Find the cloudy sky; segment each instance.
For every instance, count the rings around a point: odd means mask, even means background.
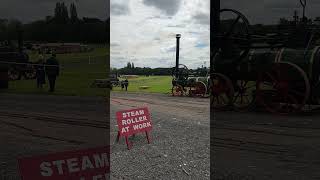
[[[88,17],[97,17],[101,19],[106,19],[109,9],[109,0],[0,0],[0,18],[12,19],[16,19],[20,20],[24,22],[30,22],[30,21],[42,19],[49,15],[54,15],[54,9],[56,2],[65,2],[68,6],[71,2],[75,2],[78,10],[78,15],[81,17],[85,16]]]
[[[187,65],[190,68],[200,67],[202,65],[209,66],[209,39],[210,35],[209,28],[209,0],[111,0],[111,66],[119,68],[125,66],[128,61],[134,62],[136,67],[173,67],[175,63],[175,53],[176,43],[175,34],[180,33],[182,36],[181,40],[180,63]]]
[[[221,8],[231,8],[236,9],[243,13],[249,20],[251,24],[264,23],[272,24],[277,23],[280,17],[288,18],[292,18],[294,10],[298,10],[300,14],[298,15],[302,15],[302,9],[299,0],[221,0]],[[319,13],[320,5],[320,0],[307,0],[306,17],[315,17],[320,16],[320,11]]]
[[[111,65],[114,67],[123,67],[129,61],[134,62],[136,66],[147,67],[172,67],[175,62],[175,33],[182,33],[181,44],[181,63],[186,64],[188,67],[195,68],[205,64],[209,65],[209,0],[111,0]],[[232,8],[238,10],[248,17],[251,24],[263,23],[264,24],[273,24],[278,22],[280,17],[288,18],[292,18],[294,10],[298,10],[300,15],[303,14],[299,0],[221,0],[221,8]],[[306,16],[311,17],[320,16],[318,9],[320,9],[320,0],[307,0],[308,5],[306,11]]]

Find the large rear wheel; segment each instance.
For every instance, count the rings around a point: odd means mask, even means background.
[[[190,96],[205,97],[207,93],[207,87],[203,82],[199,81],[197,83],[196,81],[193,87],[190,87],[189,94]]]
[[[301,111],[305,105],[309,97],[310,93],[310,84],[306,74],[301,68],[296,65],[289,62],[277,62],[279,63],[274,63],[269,71],[260,74],[258,79],[257,86],[257,103],[258,103],[265,107],[267,111],[274,113],[285,114],[293,113]]]

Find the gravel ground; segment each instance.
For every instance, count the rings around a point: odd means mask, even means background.
[[[213,174],[214,179],[221,179],[268,180],[305,180],[320,179],[320,173],[319,169],[320,165],[320,111],[313,111],[297,115],[282,116],[260,112],[245,112],[245,113],[222,111],[216,111],[213,116],[214,122],[212,129],[213,139],[212,137],[213,147],[211,152],[213,156],[213,163],[211,167],[214,173]]]
[[[213,145],[211,149],[212,159],[212,166],[210,166],[210,156],[209,99],[203,98],[173,97],[157,94],[111,93],[111,131],[111,179],[209,179],[210,167],[213,172],[212,179],[247,180],[274,180],[299,180],[320,179],[320,120],[320,111],[315,111],[293,116],[281,116],[260,112],[245,112],[217,111],[212,115],[214,122],[211,132]],[[17,169],[17,158],[46,154],[106,145],[109,140],[106,105],[108,101],[103,98],[91,98],[48,96],[0,94],[0,179],[13,180],[20,180]],[[123,137],[118,144],[115,141],[117,130],[115,115],[116,111],[129,109],[146,105],[150,110],[152,115],[153,129],[151,133],[152,143],[148,145],[145,137],[141,134],[129,139],[133,144],[132,150],[127,150]]]
[[[17,167],[17,159],[20,157],[26,157],[44,155],[52,153],[99,147],[107,145],[109,138],[106,106],[107,102],[105,98],[50,96],[26,95],[0,94],[0,173],[0,180],[16,180],[20,179]]]
[[[112,128],[111,135],[112,148],[111,161],[112,179],[209,179],[210,168],[209,143],[209,118],[208,99],[178,98],[152,94],[147,95],[135,94],[122,94],[112,94],[111,120]],[[106,145],[109,139],[108,130],[106,104],[106,98],[90,98],[50,96],[0,94],[0,111],[0,179],[13,180],[20,179],[16,161],[20,157],[26,157],[87,148]],[[114,144],[116,132],[114,113],[119,110],[143,106],[150,108],[152,114],[153,130],[151,134],[152,144],[147,144],[145,137],[140,134],[130,141],[134,142],[132,150],[128,151],[122,138],[118,144]]]
[[[210,154],[209,99],[205,98],[172,97],[168,95],[152,94],[122,93],[113,92],[111,95],[111,152],[111,179],[206,179],[210,179]],[[130,139],[133,144],[132,150],[127,150],[124,138],[121,139],[119,143],[115,143],[117,132],[115,113],[120,110],[125,110],[143,106],[147,106],[151,113],[153,126],[153,130],[151,131],[152,143],[148,144],[144,135],[142,134]]]

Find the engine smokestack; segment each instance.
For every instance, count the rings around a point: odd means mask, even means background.
[[[21,28],[19,26],[18,31],[18,47],[20,54],[23,50],[23,32]]]
[[[179,69],[179,57],[180,43],[181,34],[176,34],[176,78],[178,76],[179,72],[178,73]]]

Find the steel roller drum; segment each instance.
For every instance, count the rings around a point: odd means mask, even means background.
[[[319,80],[320,70],[320,58],[319,53],[320,47],[316,47],[312,49],[307,51],[303,50],[289,49],[287,48],[282,50],[282,53],[280,59],[279,57],[279,61],[284,62],[290,62],[295,64],[302,68],[309,78],[311,80]]]
[[[192,83],[199,82],[199,81],[204,83],[205,84],[209,83],[208,82],[208,77],[189,77],[188,80],[189,83]]]

